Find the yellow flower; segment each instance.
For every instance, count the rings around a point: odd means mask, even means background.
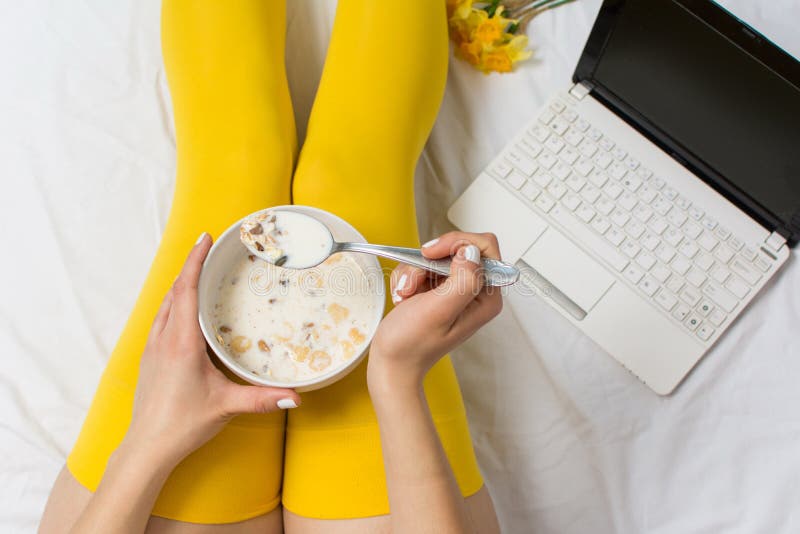
[[[493,16],[489,18],[485,11],[481,11],[480,21],[475,30],[474,37],[486,44],[491,44],[503,38],[505,30],[513,21],[502,16],[504,6],[500,6],[495,12]]]
[[[503,73],[512,71],[516,63],[530,57],[532,53],[525,49],[528,43],[527,36],[522,35],[511,38],[506,44],[487,50],[478,66],[484,73],[495,72]],[[506,36],[511,37],[507,33]]]
[[[483,45],[477,41],[468,41],[460,43],[460,44],[457,50],[458,55],[471,64],[476,66],[480,64],[482,59]]]
[[[464,42],[469,42],[472,31],[465,19],[452,19],[449,24],[450,36],[457,46]]]
[[[474,40],[473,36],[478,25],[488,17],[483,10],[476,10],[470,8],[466,16],[462,18],[455,16],[451,18],[449,24],[451,37],[454,42],[458,44]]]
[[[513,64],[510,58],[506,52],[502,50],[496,50],[486,54],[481,65],[483,71],[487,73],[492,71],[502,73],[512,71]]]
[[[448,19],[466,19],[472,10],[472,6],[473,0],[447,0],[446,4]]]

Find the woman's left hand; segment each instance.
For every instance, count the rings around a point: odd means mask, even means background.
[[[300,397],[294,390],[268,387],[239,385],[229,380],[212,362],[207,352],[207,346],[198,322],[197,288],[202,264],[211,246],[211,237],[204,233],[191,251],[182,271],[167,294],[154,320],[142,359],[134,403],[132,420],[125,441],[157,452],[167,462],[176,463],[217,434],[235,415],[245,413],[266,413],[279,410],[278,401],[285,408],[300,405]]]

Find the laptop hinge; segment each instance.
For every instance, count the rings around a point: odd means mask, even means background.
[[[583,99],[589,93],[593,87],[592,83],[586,80],[581,80],[581,81],[573,85],[569,92],[572,96],[579,100]]]
[[[782,235],[774,230],[767,238],[765,241],[765,246],[770,250],[777,253],[786,243],[787,239]]]

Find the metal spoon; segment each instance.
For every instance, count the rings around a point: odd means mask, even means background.
[[[240,230],[241,240],[251,253],[268,262],[285,268],[300,269],[310,268],[320,264],[333,254],[341,252],[355,252],[375,255],[425,269],[440,275],[449,276],[451,271],[451,258],[431,260],[423,256],[420,249],[353,242],[339,242],[335,241],[329,228],[321,221],[310,215],[286,210],[270,210],[254,218],[245,219]],[[495,259],[481,258],[486,285],[503,286],[514,284],[518,279],[521,272],[512,265]]]

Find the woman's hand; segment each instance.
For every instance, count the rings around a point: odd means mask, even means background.
[[[210,360],[205,340],[199,326],[198,317],[197,288],[202,264],[211,246],[211,237],[204,233],[191,251],[182,271],[167,294],[155,318],[140,365],[140,373],[134,401],[132,421],[125,439],[126,444],[157,451],[163,460],[175,464],[217,434],[229,420],[240,413],[265,413],[301,404],[299,395],[291,389],[239,385],[228,379]]]
[[[499,288],[484,286],[480,257],[500,259],[498,244],[495,235],[451,232],[427,244],[422,249],[424,256],[433,259],[446,258],[454,252],[451,274],[448,278],[436,277],[427,271],[407,265],[399,265],[392,274],[391,280],[393,301],[396,307],[382,321],[371,343],[368,371],[368,381],[372,390],[390,381],[393,385],[420,387],[425,374],[443,355],[460,344],[502,310],[502,300]]]

